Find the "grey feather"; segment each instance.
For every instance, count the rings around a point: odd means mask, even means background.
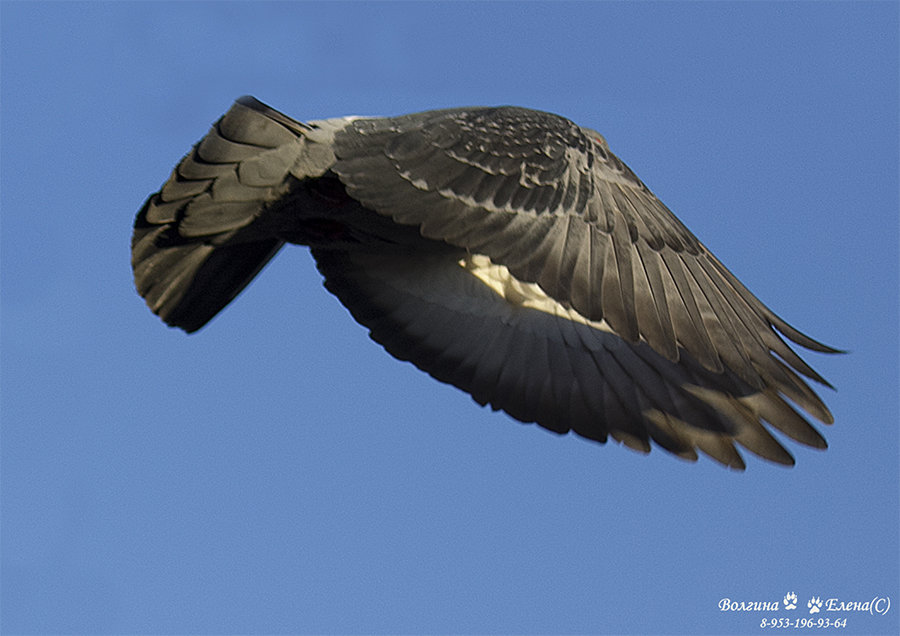
[[[826,424],[834,418],[803,377],[828,385],[784,340],[816,351],[837,352],[792,328],[748,291],[612,152],[600,134],[553,114],[512,107],[457,108],[386,118],[346,118],[299,122],[248,96],[238,100],[179,163],[158,193],[149,196],[135,221],[131,256],[137,290],[167,323],[194,332],[231,302],[286,241],[310,246],[326,286],[389,353],[470,394],[475,401],[558,433],[573,432],[603,444],[610,438],[644,453],[654,444],[688,461],[702,453],[731,468],[745,468],[738,446],[779,464],[795,461],[768,429],[776,429],[803,445],[825,449],[825,440],[797,409]]]

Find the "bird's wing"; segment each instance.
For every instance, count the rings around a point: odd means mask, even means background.
[[[150,196],[137,216],[132,241],[132,263],[136,287],[152,310],[168,323],[191,332],[200,328],[230,302],[255,276],[283,245],[274,220],[263,215],[274,204],[280,202],[297,179],[320,175],[334,162],[330,137],[315,142],[318,129],[295,121],[248,96],[237,101],[211,128],[207,135],[181,160],[159,192]]]
[[[470,393],[477,402],[501,409],[523,422],[535,422],[557,433],[573,432],[604,443],[608,435],[632,448],[648,453],[651,441],[686,459],[696,459],[698,449],[731,468],[744,468],[736,443],[767,459],[790,465],[794,460],[763,426],[764,420],[804,444],[824,449],[824,438],[773,389],[755,390],[730,371],[715,373],[686,357],[676,364],[657,353],[644,342],[629,343],[613,333],[605,323],[588,321],[547,298],[537,285],[518,282],[501,266],[492,265],[485,256],[471,256],[460,250],[433,250],[424,251],[312,249],[326,286],[394,357],[411,362],[432,376]]]
[[[796,372],[825,383],[775,332],[816,351],[836,351],[794,330],[752,295],[691,233],[608,148],[600,136],[556,115],[510,107],[434,111],[391,119],[357,121],[335,135],[336,172],[354,199],[399,223],[418,226],[423,235],[488,257],[523,282],[537,284],[547,295],[588,320],[605,322],[628,343],[646,342],[656,353],[673,362],[688,356],[710,371],[732,373],[756,390],[773,390],[789,397],[822,422],[832,422],[831,413]]]

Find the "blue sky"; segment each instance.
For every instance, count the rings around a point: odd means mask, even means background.
[[[847,618],[843,633],[888,634],[898,632],[898,57],[898,4],[891,2],[802,3],[352,4],[2,3],[2,15],[2,201],[2,629],[3,633],[447,633],[754,633],[764,617],[804,618],[810,596],[856,601],[890,597],[888,615],[824,611],[814,617]],[[746,473],[729,473],[706,459],[690,465],[657,450],[647,457],[518,424],[385,354],[325,289],[305,248],[286,248],[241,297],[205,329],[192,337],[165,327],[134,293],[128,261],[133,214],[195,141],[241,94],[252,94],[299,120],[351,114],[391,115],[443,106],[516,104],[556,112],[604,133],[611,147],[752,290],[789,322],[850,355],[804,357],[838,388],[822,392],[835,416],[826,453],[791,445],[798,466],[788,470],[751,458]],[[800,598],[796,612],[721,612],[719,600],[773,601],[792,591]]]

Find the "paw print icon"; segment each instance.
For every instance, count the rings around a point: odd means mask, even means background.
[[[796,609],[797,605],[797,596],[794,592],[790,592],[784,596],[783,603],[784,601],[784,608],[787,610],[792,610]]]
[[[813,596],[808,602],[807,605],[809,609],[809,614],[814,614],[820,612],[822,605],[821,598]]]

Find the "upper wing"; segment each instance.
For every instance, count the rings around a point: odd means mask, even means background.
[[[136,218],[132,243],[132,263],[137,291],[166,323],[192,332],[203,326],[238,294],[283,245],[284,220],[273,213],[296,183],[307,177],[321,176],[335,160],[331,150],[331,131],[295,121],[252,98],[240,98],[179,163],[159,192],[150,196]]]
[[[356,121],[335,136],[336,171],[353,198],[400,223],[419,226],[422,234],[488,257],[522,282],[535,283],[552,298],[590,321],[605,321],[615,333],[631,343],[645,342],[657,353],[674,362],[687,354],[708,371],[732,373],[756,390],[772,389],[790,398],[821,421],[833,421],[826,407],[796,372],[825,383],[776,333],[775,328],[795,343],[820,351],[836,351],[794,330],[752,295],[691,233],[607,147],[602,137],[558,116],[516,107],[439,110],[392,119]]]

